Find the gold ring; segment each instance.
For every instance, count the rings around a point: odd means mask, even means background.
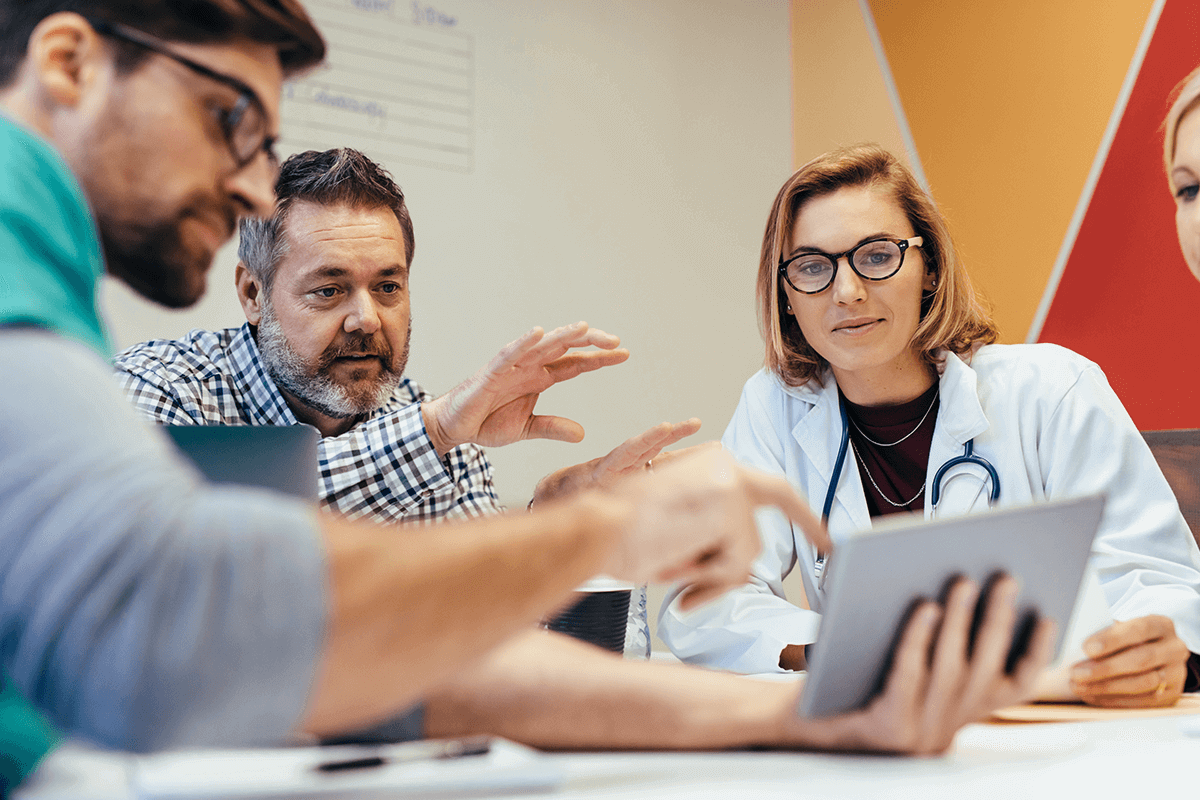
[[[1165,692],[1167,688],[1167,683],[1160,667],[1156,669],[1159,677],[1159,683],[1154,693],[1156,698],[1161,697]]]

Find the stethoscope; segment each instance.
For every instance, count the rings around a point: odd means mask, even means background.
[[[947,472],[954,467],[966,464],[972,464],[980,467],[986,471],[991,483],[989,498],[989,505],[995,504],[1000,496],[1000,480],[996,469],[988,460],[974,453],[974,438],[964,444],[964,454],[947,460],[935,473],[931,493],[932,506],[935,512],[941,497],[942,482]],[[840,477],[844,467],[849,446],[849,420],[845,403],[839,402],[842,430],[841,441],[822,509],[822,522],[827,525]],[[818,553],[813,569],[818,579],[818,589],[823,589],[827,572],[825,568],[827,560],[825,553]]]

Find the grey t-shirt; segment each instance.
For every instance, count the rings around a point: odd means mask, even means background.
[[[299,724],[315,678],[327,613],[326,565],[315,510],[303,503],[256,490],[211,487],[175,453],[164,435],[139,418],[112,381],[110,365],[86,347],[44,330],[0,327],[0,571],[0,664],[25,694],[63,730],[110,747],[141,750],[187,745],[245,745],[277,743]]]

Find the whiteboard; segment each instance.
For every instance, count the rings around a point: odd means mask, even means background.
[[[282,151],[356,145],[388,167],[407,194],[417,236],[412,278],[413,340],[408,374],[436,394],[445,391],[489,360],[499,348],[536,324],[549,328],[581,319],[620,336],[633,353],[629,362],[548,390],[536,410],[576,418],[588,431],[583,443],[524,442],[491,451],[500,496],[508,506],[523,506],[538,478],[557,467],[602,455],[623,440],[659,422],[700,416],[705,426],[693,441],[720,437],[745,381],[763,363],[752,298],[758,251],[769,204],[791,168],[791,61],[787,0],[751,2],[545,0],[402,2],[398,0],[309,0],[306,4],[331,42],[329,65],[285,89]],[[193,327],[221,328],[245,321],[233,291],[234,246],[220,252],[203,302],[184,312],[169,312],[146,303],[113,281],[102,292],[115,340],[121,349],[143,339],[180,336]]]

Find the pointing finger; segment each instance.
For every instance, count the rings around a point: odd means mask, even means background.
[[[779,508],[795,523],[799,526],[811,543],[823,552],[832,552],[833,544],[823,523],[784,478],[740,467],[741,477],[752,502],[757,506],[774,506]]]

